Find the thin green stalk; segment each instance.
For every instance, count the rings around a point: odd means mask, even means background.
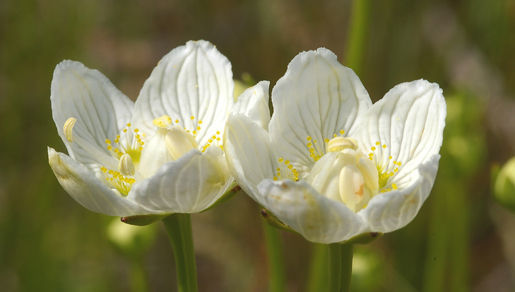
[[[147,280],[145,272],[143,268],[142,261],[142,259],[135,259],[132,261],[131,278],[131,283],[132,291],[134,291],[143,292],[148,291]]]
[[[345,64],[359,74],[361,70],[364,48],[364,41],[368,31],[368,27],[370,0],[357,0],[353,2],[350,23],[349,34],[347,38],[345,61]]]
[[[329,277],[329,281],[328,283],[329,287],[328,291],[335,292],[346,292],[350,291],[350,284],[352,272],[353,244],[339,244],[337,243],[328,245],[329,255],[328,254],[329,272],[328,270]]]
[[[283,254],[282,244],[279,231],[278,229],[272,226],[265,220],[263,220],[263,225],[268,259],[269,275],[269,292],[280,292],[285,291],[285,274]]]
[[[307,286],[307,292],[313,292],[328,291],[327,285],[328,283],[328,276],[327,272],[328,262],[328,249],[327,245],[321,244],[313,244],[311,257],[310,268]]]
[[[171,243],[172,249],[175,259],[178,290],[180,292],[194,292],[198,291],[195,257],[193,243],[190,214],[174,214],[167,217],[162,220],[168,234]]]

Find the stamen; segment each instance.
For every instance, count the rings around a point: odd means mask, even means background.
[[[73,128],[77,120],[77,119],[73,117],[69,117],[65,122],[63,126],[63,132],[65,137],[69,142],[73,142]]]
[[[153,120],[153,124],[158,127],[161,128],[167,128],[172,122],[172,121],[171,117],[167,115],[164,115],[160,117]]]

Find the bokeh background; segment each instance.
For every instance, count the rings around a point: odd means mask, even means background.
[[[233,0],[210,1],[116,0],[1,0],[0,5],[0,291],[176,291],[173,259],[166,236],[160,224],[135,231],[143,233],[134,239],[119,231],[117,219],[89,212],[73,201],[58,184],[47,162],[47,144],[61,151],[65,149],[57,134],[51,115],[49,95],[53,68],[63,59],[79,60],[91,68],[99,69],[119,88],[133,99],[157,62],[165,53],[191,39],[207,39],[231,60],[235,79],[269,80],[274,84],[284,73],[289,62],[298,52],[324,46],[335,52],[341,62],[357,72],[374,102],[397,83],[423,78],[441,84],[448,104],[448,115],[439,173],[431,195],[414,221],[404,229],[386,235],[368,245],[356,247],[352,291],[515,291],[515,215],[495,202],[491,189],[492,170],[515,153],[515,0],[413,1],[409,0],[359,1],[360,8],[353,11],[353,1]],[[267,291],[267,262],[262,223],[258,206],[244,195],[240,194],[218,207],[193,217],[194,237],[201,291]],[[287,272],[287,291],[308,291],[317,269],[309,269],[313,246],[296,234],[281,232]]]

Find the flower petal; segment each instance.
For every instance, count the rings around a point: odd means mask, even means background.
[[[233,113],[240,113],[246,116],[267,130],[270,119],[269,98],[269,81],[262,81],[254,86],[247,89],[238,97],[237,101],[234,106]]]
[[[294,182],[289,180],[281,181],[275,181],[268,179],[258,185],[261,196],[258,201],[266,208],[268,209],[283,222],[306,238],[307,240],[325,244],[344,241],[349,239],[365,231],[366,225],[362,219],[341,203],[322,196],[308,184],[304,182]]]
[[[426,162],[413,171],[413,176],[410,185],[400,189],[380,194],[371,199],[367,207],[358,213],[368,224],[371,232],[390,232],[401,228],[411,222],[418,212],[431,191],[436,176],[440,155],[435,155]]]
[[[274,159],[270,145],[268,133],[257,123],[242,115],[232,113],[228,119],[226,126],[226,131],[224,137],[224,149],[229,167],[239,184],[245,192],[255,199],[258,194],[257,186],[264,178],[272,178],[274,175]]]
[[[430,83],[424,80],[419,80],[400,84],[391,89],[381,100],[374,104],[363,120],[363,124],[356,130],[356,137],[362,150],[368,152],[372,149],[379,168],[386,173],[394,172],[395,174],[391,181],[404,185],[410,181],[409,175],[422,163],[426,162],[430,158],[439,153],[442,142],[446,111],[446,106],[442,91],[436,83]]]
[[[143,86],[135,105],[134,116],[134,123],[143,128],[148,132],[154,131],[153,120],[164,115],[170,116],[174,122],[178,121],[181,126],[188,130],[197,132],[197,140],[201,146],[218,131],[223,131],[224,126],[227,115],[233,104],[233,90],[234,84],[232,78],[231,63],[212,44],[206,41],[189,41],[183,46],[177,47],[161,59]]]
[[[195,213],[205,210],[218,200],[226,191],[233,181],[228,170],[222,151],[217,147],[211,147],[203,154],[197,150],[192,150],[177,160],[165,164],[158,170],[156,174],[149,178],[133,185],[129,195],[135,201],[152,209],[159,209],[168,213]]]
[[[314,163],[307,146],[307,137],[312,137],[313,148],[321,157],[325,152],[325,139],[331,139],[334,134],[340,135],[340,131],[347,133],[356,125],[356,120],[370,107],[371,103],[369,96],[356,74],[350,69],[340,64],[333,52],[320,47],[318,50],[300,53],[290,62],[286,73],[277,83],[272,92],[272,98],[274,109],[274,113],[270,123],[270,131],[273,147],[281,155],[291,160],[309,166]]]
[[[49,147],[48,149],[49,163],[56,177],[61,185],[70,196],[87,209],[96,212],[114,216],[128,216],[158,213],[158,212],[143,207],[129,199],[121,196],[109,188],[96,177],[93,172],[82,164],[74,160],[65,154],[56,152],[54,149]]]
[[[105,140],[114,138],[129,121],[132,113],[133,102],[122,93],[99,71],[89,69],[79,62],[71,61],[63,61],[55,67],[51,88],[51,99],[52,113],[58,132],[66,146],[71,157],[82,163],[99,163],[113,168],[115,162],[106,148]],[[64,123],[71,117],[78,119],[72,130],[72,143],[67,138],[63,130]]]

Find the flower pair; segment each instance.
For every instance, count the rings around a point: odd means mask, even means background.
[[[199,41],[175,49],[162,59],[145,83],[135,104],[122,94],[98,71],[87,69],[80,63],[65,61],[57,66],[54,74],[51,99],[54,120],[70,156],[49,149],[49,162],[60,183],[73,198],[90,210],[111,215],[122,216],[201,212],[223,196],[235,180],[255,200],[289,227],[311,241],[324,243],[341,242],[366,232],[389,232],[402,227],[411,221],[430,192],[437,170],[446,112],[445,102],[439,86],[423,80],[399,84],[389,91],[383,99],[373,104],[359,79],[352,70],[341,65],[333,53],[325,49],[301,53],[292,60],[285,75],[277,82],[272,92],[273,115],[270,119],[268,104],[269,82],[263,81],[248,89],[234,101],[232,73],[229,61],[207,42]]]

